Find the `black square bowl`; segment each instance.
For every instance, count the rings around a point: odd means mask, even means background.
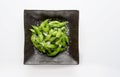
[[[25,37],[24,54],[24,64],[27,65],[74,65],[79,64],[79,59],[78,42],[78,34],[79,30],[78,32],[79,15],[79,11],[77,10],[24,10],[24,29]],[[30,39],[31,37],[31,33],[29,29],[32,28],[31,25],[38,25],[43,21],[48,18],[50,19],[57,20],[66,21],[64,20],[68,21],[68,25],[67,26],[69,30],[69,37],[68,35],[70,42],[69,40],[69,45],[66,51],[65,51],[54,57],[49,57],[41,53],[36,49],[34,47]]]

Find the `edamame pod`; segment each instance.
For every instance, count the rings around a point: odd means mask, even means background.
[[[51,33],[53,36],[56,36],[57,32],[58,31],[53,31],[55,32]]]
[[[34,33],[31,37],[31,41],[34,42],[35,42],[36,36]]]
[[[62,33],[61,29],[58,29],[58,31],[56,35],[56,37],[60,37]]]
[[[36,37],[36,35],[34,33],[31,37],[31,40],[34,46],[37,48]]]
[[[50,34],[46,36],[45,41],[49,40],[51,38],[51,34]]]
[[[53,42],[56,38],[57,37],[52,37],[48,40],[51,42]]]
[[[51,25],[56,24],[60,24],[60,22],[58,21],[52,21],[48,24]]]
[[[58,48],[56,49],[51,53],[47,54],[47,56],[56,56],[59,52],[61,49],[62,48]]]
[[[55,24],[49,25],[52,27],[57,27],[57,28],[65,26],[67,24],[66,20],[65,22],[63,22]]]
[[[61,27],[66,25],[68,23],[66,21],[59,24],[60,28]]]
[[[34,29],[30,29],[30,30],[33,34],[37,34],[36,33]]]
[[[58,40],[54,43],[57,45],[59,45],[61,41],[61,39]]]
[[[50,19],[47,19],[45,20],[40,24],[39,29],[42,29],[40,28],[45,27],[49,20]]]
[[[49,34],[52,34],[54,31],[52,28],[49,32]]]
[[[36,34],[40,34],[40,32],[37,26],[32,26],[36,33]]]
[[[43,37],[42,33],[38,35],[39,41],[42,42],[43,41]]]
[[[49,43],[48,48],[56,48],[56,46],[52,44],[50,44]]]

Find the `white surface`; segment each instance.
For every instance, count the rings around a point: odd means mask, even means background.
[[[0,0],[0,52],[0,77],[120,77],[120,26],[120,1],[118,0],[40,0]],[[24,40],[24,35],[23,14],[23,10],[25,9],[44,9],[42,10],[49,9],[75,9],[80,10],[80,65],[72,66],[66,66],[68,65],[63,66],[57,65],[59,66],[31,66],[23,65],[23,60]]]

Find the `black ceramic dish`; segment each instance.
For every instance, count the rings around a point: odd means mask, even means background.
[[[79,64],[79,59],[78,42],[78,27],[79,15],[79,11],[77,10],[24,10],[24,24],[25,38],[24,55],[24,64],[29,65],[70,65]],[[30,39],[31,37],[31,33],[29,29],[32,28],[31,25],[38,25],[44,20],[48,18],[54,20],[64,21],[68,21],[69,22],[67,26],[69,30],[69,34],[68,34],[70,42],[69,41],[69,45],[66,51],[63,52],[54,57],[49,57],[41,53],[37,50],[34,47]]]

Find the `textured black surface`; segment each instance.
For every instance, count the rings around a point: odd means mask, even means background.
[[[25,38],[24,55],[24,64],[33,65],[37,65],[41,64],[48,65],[53,65],[51,64],[58,65],[62,64],[66,65],[79,64],[79,55],[78,46],[79,48],[78,43],[78,31],[79,11],[77,10],[24,10],[24,26]],[[67,26],[69,30],[69,36],[70,42],[69,46],[66,51],[65,51],[61,53],[55,57],[48,57],[45,55],[41,53],[37,50],[36,50],[32,44],[30,39],[31,35],[31,32],[29,30],[31,27],[31,25],[38,25],[44,20],[48,18],[54,20],[65,21],[65,20],[69,22]]]

